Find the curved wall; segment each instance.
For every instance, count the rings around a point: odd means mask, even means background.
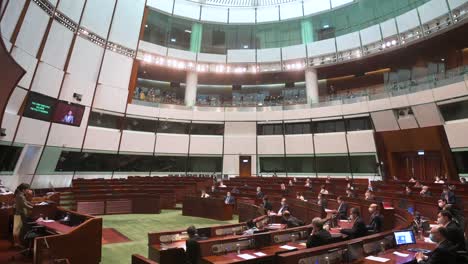
[[[73,177],[113,177],[114,173],[104,175],[99,174],[77,175],[53,171],[61,151],[68,149],[96,152],[127,153],[143,153],[152,155],[223,156],[223,173],[237,175],[240,155],[251,155],[253,160],[252,174],[258,173],[256,162],[260,156],[311,155],[344,155],[376,152],[372,130],[357,132],[344,132],[287,136],[261,136],[256,133],[257,122],[330,119],[364,115],[371,116],[377,131],[382,131],[444,124],[434,103],[445,100],[467,96],[468,90],[465,75],[446,85],[440,83],[438,88],[425,90],[410,94],[373,100],[365,99],[338,105],[324,105],[319,107],[287,110],[271,108],[189,108],[173,106],[149,107],[131,104],[127,104],[128,89],[134,58],[111,43],[116,43],[131,49],[138,49],[138,34],[145,1],[123,0],[60,0],[57,7],[46,6],[52,15],[56,9],[80,24],[74,25],[64,18],[59,21],[48,13],[34,1],[10,0],[0,22],[2,37],[10,54],[27,72],[14,91],[7,106],[2,123],[2,128],[6,128],[6,136],[0,137],[2,144],[26,146],[12,175],[0,177],[12,187],[19,181],[32,182],[34,187],[68,186]],[[161,134],[87,126],[90,111],[108,111],[112,114],[164,120],[171,119],[205,123],[214,121],[226,123],[224,136],[205,136],[170,134]],[[74,127],[32,119],[19,115],[23,102],[29,91],[38,92],[61,100],[82,104],[87,108],[80,127]],[[450,143],[455,148],[468,147],[468,140],[454,128],[467,125],[462,121],[445,124]],[[392,110],[412,105],[416,116],[409,120],[397,120]],[[73,97],[74,93],[83,94],[82,101],[78,102]],[[79,26],[90,30],[71,32]],[[95,37],[91,32],[107,37],[103,40]],[[127,174],[115,175],[124,178]]]

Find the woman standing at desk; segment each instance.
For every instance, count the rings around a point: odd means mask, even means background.
[[[33,207],[31,203],[27,201],[26,197],[26,193],[30,190],[29,184],[23,183],[16,188],[15,193],[15,207],[14,224],[13,231],[14,245],[19,246],[21,242],[20,236],[23,225],[23,223],[26,219],[30,211]]]

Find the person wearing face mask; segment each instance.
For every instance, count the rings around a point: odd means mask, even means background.
[[[437,219],[437,223],[442,226],[447,230],[447,234],[446,239],[448,240],[456,246],[458,250],[465,250],[465,241],[464,237],[463,230],[454,220],[453,222],[453,217],[451,213],[450,212],[446,210],[442,210],[442,211],[438,213]]]
[[[446,238],[448,237],[447,228],[438,226],[432,228],[430,232],[430,238],[433,242],[437,243],[437,247],[430,254],[426,256],[422,252],[418,252],[415,256],[416,260],[418,264],[430,264],[453,263],[457,263],[456,259],[455,250],[453,244]]]
[[[348,204],[345,202],[341,196],[338,196],[337,199],[338,207],[336,210],[332,210],[332,212],[336,218],[340,220],[344,220],[347,219]]]
[[[265,194],[261,191],[261,187],[258,186],[256,190],[256,197],[259,199],[263,199],[264,195]]]
[[[322,194],[323,193],[319,193],[317,199],[317,204],[323,208],[323,209],[327,208],[328,201],[327,200]]]
[[[231,197],[231,193],[229,192],[228,191],[224,200],[225,204],[230,205],[234,205],[235,203],[235,199],[232,195]]]
[[[293,216],[291,214],[289,211],[285,211],[283,214],[283,216],[282,223],[286,224],[288,228],[290,228],[299,227],[304,225],[304,222]]]
[[[453,191],[448,188],[448,186],[444,186],[443,188],[443,192],[441,194],[440,198],[446,200],[448,204],[456,204],[456,197]]]
[[[378,205],[373,203],[373,204],[370,205],[368,210],[371,215],[371,219],[370,224],[366,226],[368,232],[373,233],[377,233],[382,231],[383,227],[383,217],[380,213],[379,211]]]
[[[351,208],[350,211],[350,220],[352,221],[353,225],[351,229],[342,229],[341,228],[340,233],[347,235],[352,239],[361,237],[367,235],[367,231],[366,226],[363,220],[360,216],[360,213],[358,208]]]
[[[316,247],[324,245],[331,239],[331,235],[328,231],[323,229],[323,222],[321,218],[317,217],[312,220],[312,231],[306,243],[307,248]]]
[[[439,199],[438,202],[438,207],[439,211],[443,210],[443,209],[447,203],[446,199]]]
[[[286,198],[282,198],[281,201],[281,206],[279,210],[278,211],[277,215],[281,216],[284,212],[289,210],[289,208],[286,202]]]

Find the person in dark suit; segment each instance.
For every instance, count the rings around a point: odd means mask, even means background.
[[[287,225],[288,229],[289,228],[299,227],[304,225],[304,222],[293,216],[291,214],[289,211],[285,211],[283,214],[283,218],[282,222]]]
[[[200,247],[198,243],[199,240],[201,240],[197,233],[197,228],[196,230],[195,226],[191,226],[187,228],[187,233],[189,237],[186,241],[186,263],[189,264],[196,264],[199,262],[200,256]]]
[[[261,187],[257,187],[256,191],[256,195],[257,199],[262,199],[264,198],[264,194],[261,190]]]
[[[232,197],[230,192],[227,192],[226,197],[224,199],[225,204],[232,205],[236,204],[235,203],[235,199],[233,196]]]
[[[279,210],[278,211],[277,215],[282,215],[285,211],[289,211],[289,208],[286,201],[286,198],[282,198],[281,201],[281,206]]]
[[[318,197],[317,202],[317,204],[323,208],[323,209],[327,208],[328,202],[326,198],[321,194],[323,193],[319,193],[317,199]]]
[[[366,235],[367,231],[366,226],[363,220],[360,216],[360,213],[358,208],[351,208],[350,211],[350,218],[353,223],[353,225],[351,229],[341,229],[340,232],[347,235],[352,239],[361,237]]]
[[[427,186],[422,186],[422,190],[420,192],[420,196],[423,197],[431,197],[432,195],[433,194],[429,191],[429,187]]]
[[[443,210],[438,213],[437,218],[437,223],[443,226],[447,230],[447,234],[446,239],[456,246],[458,250],[465,250],[465,240],[463,232],[463,230],[454,220],[453,222],[453,217],[451,213],[447,210]]]
[[[369,213],[371,214],[370,223],[370,224],[366,226],[368,232],[373,233],[377,233],[382,231],[383,229],[383,217],[380,213],[380,212],[379,208],[377,204],[374,203],[369,206]]]
[[[306,243],[307,248],[315,247],[320,246],[327,244],[329,239],[331,239],[331,235],[328,231],[323,229],[323,222],[321,218],[317,217],[312,220],[312,231]]]
[[[344,220],[347,219],[348,204],[345,202],[341,196],[338,196],[337,199],[338,207],[336,211],[336,218],[340,220]]]
[[[444,186],[443,188],[443,192],[441,194],[440,199],[444,199],[446,200],[448,204],[456,204],[456,197],[453,191],[449,190],[448,186]]]
[[[280,186],[281,193],[283,196],[287,196],[289,192],[289,190],[287,189],[285,184],[283,183],[281,183]]]
[[[448,240],[448,232],[446,228],[438,226],[431,229],[430,234],[430,239],[438,244],[435,250],[433,250],[430,254],[426,256],[421,252],[417,253],[415,257],[418,264],[430,264],[453,263],[458,263],[456,259],[456,254],[454,245]]]
[[[346,197],[351,198],[357,198],[357,196],[354,191],[354,189],[348,188],[346,190]]]
[[[272,211],[273,207],[272,209],[272,205],[269,201],[267,196],[264,196],[263,198],[263,202],[262,206],[265,210],[267,214],[271,213],[269,212]]]

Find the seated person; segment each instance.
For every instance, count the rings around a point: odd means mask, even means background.
[[[396,181],[400,180],[397,178],[399,177],[394,176],[393,175],[393,180]]]
[[[325,245],[331,237],[331,234],[327,231],[323,229],[323,222],[321,218],[317,217],[312,220],[312,231],[306,243],[307,248],[315,247]]]
[[[248,229],[243,232],[243,235],[253,235],[256,231],[260,231],[259,230],[256,225],[253,221],[254,220],[250,220],[246,222],[247,228]]]
[[[30,185],[25,183],[21,183],[15,190],[15,209],[16,207],[14,218],[13,228],[13,232],[14,246],[21,246],[25,232],[26,228],[23,224],[29,219],[30,213],[33,208],[33,204],[27,200],[28,193],[32,190],[30,190]]]
[[[263,199],[264,195],[262,191],[261,192],[261,187],[258,186],[256,190],[256,195],[257,199]]]
[[[304,186],[307,187],[312,187],[311,184],[310,180],[311,179],[307,178]]]
[[[412,191],[410,187],[408,186],[406,186],[405,189],[405,194],[409,196],[410,195],[412,195]]]
[[[318,197],[317,204],[320,206],[324,209],[327,208],[328,202],[326,198],[321,194],[323,193],[319,193],[317,199]]]
[[[370,224],[366,226],[368,232],[373,233],[377,233],[382,231],[383,229],[383,217],[380,213],[380,211],[378,205],[373,203],[369,207],[369,213],[371,214],[370,223]]]
[[[321,194],[329,194],[328,190],[327,190],[325,185],[321,185],[320,195]]]
[[[373,191],[371,190],[367,190],[365,193],[365,200],[372,201],[376,200],[375,199],[375,196]]]
[[[302,221],[295,217],[291,215],[292,214],[288,211],[286,211],[283,213],[283,217],[282,222],[287,225],[288,228],[292,228],[302,226],[305,224]]]
[[[427,186],[422,186],[422,190],[420,192],[420,196],[423,197],[431,197],[432,195],[433,194],[429,191],[429,187]]]
[[[463,228],[461,228],[454,220],[453,222],[453,217],[451,213],[447,210],[443,210],[437,214],[437,223],[442,226],[447,230],[447,235],[445,238],[451,242],[452,244],[456,246],[457,250],[465,250],[465,240],[463,232]]]
[[[281,216],[284,212],[289,210],[289,208],[286,202],[286,198],[282,198],[281,201],[281,206],[279,210],[278,211],[277,215]]]
[[[444,181],[438,176],[436,176],[435,179],[434,183],[440,184],[444,184]]]
[[[465,221],[464,217],[463,212],[451,204],[446,204],[443,208],[443,210],[445,210],[449,211],[452,215],[452,220],[456,222],[460,228],[465,226]]]
[[[447,204],[447,200],[444,198],[440,199],[438,201],[438,209],[439,211],[444,210],[444,208]]]
[[[200,247],[197,241],[201,240],[197,233],[197,228],[196,230],[195,226],[191,226],[187,228],[188,240],[186,240],[186,258],[187,264],[194,264],[199,263],[198,261],[200,258]]]
[[[421,188],[423,185],[417,180],[416,179],[414,186],[413,187],[417,188]]]
[[[467,182],[465,178],[464,177],[460,177],[460,183],[462,184],[466,184]]]
[[[348,182],[347,185],[347,189],[349,189],[353,191],[355,190],[355,189],[354,185],[350,182]]]
[[[308,201],[306,200],[305,200],[304,196],[299,192],[296,193],[296,198],[299,200],[304,201]]]
[[[286,189],[286,185],[283,183],[281,183],[280,186],[280,188],[282,195],[287,195],[289,191]]]
[[[201,195],[201,198],[208,198],[211,196],[207,193],[206,192],[203,188]]]
[[[342,229],[339,231],[343,234],[347,235],[352,239],[361,237],[367,235],[367,229],[365,224],[363,220],[360,216],[360,213],[358,208],[351,208],[350,211],[350,220],[352,221],[353,225],[351,229]]]
[[[413,178],[415,177],[411,177],[408,182],[410,183],[414,183],[417,181]]]
[[[238,188],[234,186],[232,190],[231,191],[232,194],[240,194],[240,192]]]
[[[449,189],[449,187],[448,186],[444,186],[442,190],[443,190],[440,197],[441,199],[445,199],[446,200],[448,204],[456,204],[456,197],[453,191]]]
[[[289,180],[288,184],[290,187],[294,186],[294,184],[292,180]]]
[[[448,234],[447,229],[443,227],[438,226],[432,228],[430,232],[430,238],[433,242],[438,243],[436,249],[431,252],[428,256],[424,255],[422,252],[418,252],[415,256],[416,260],[418,264],[428,264],[451,263],[457,263],[456,259],[456,255],[455,251],[454,246],[448,239]]]
[[[272,210],[272,204],[268,201],[268,197],[266,196],[264,196],[263,199],[262,207],[265,209],[267,215],[269,215]]]
[[[222,179],[219,184],[219,188],[226,188],[227,186],[223,183]]]
[[[348,188],[347,190],[346,188],[346,197],[351,198],[357,198],[357,197],[353,189]]]
[[[331,177],[328,175],[326,180],[325,183],[330,184],[331,182]]]
[[[217,190],[215,185],[212,185],[211,188],[211,193],[215,193],[219,191]]]
[[[228,205],[234,205],[235,203],[235,199],[233,196],[232,197],[230,192],[227,192],[226,197],[224,199],[224,203]]]
[[[340,220],[346,220],[347,218],[348,204],[343,200],[344,199],[340,196],[337,197],[338,208],[332,212],[336,214],[336,218]]]

